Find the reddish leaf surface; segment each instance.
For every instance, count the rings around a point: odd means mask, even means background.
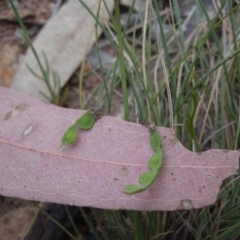
[[[147,128],[138,124],[126,122],[112,117],[106,116],[99,120],[90,131],[81,132],[78,141],[73,145],[65,146],[59,150],[60,141],[63,133],[84,111],[62,108],[47,104],[40,100],[29,97],[8,89],[0,88],[0,195],[16,197],[32,200],[70,204],[81,206],[89,206],[108,209],[163,210],[170,210],[200,208],[212,204],[216,199],[222,180],[236,173],[238,168],[239,151],[215,150],[199,153],[193,153],[185,149],[177,139],[173,131],[168,128],[158,128],[163,140],[164,163],[159,176],[151,187],[144,192],[130,196],[123,193],[125,185],[132,183],[137,183],[140,174],[147,171],[147,161],[153,153],[149,141],[149,132]]]

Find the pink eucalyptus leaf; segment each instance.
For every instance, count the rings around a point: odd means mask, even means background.
[[[84,111],[57,107],[8,89],[0,88],[0,195],[16,197],[32,200],[42,201],[110,209],[161,210],[170,210],[200,208],[214,203],[223,180],[237,172],[238,166],[239,151],[216,150],[216,149],[200,153],[193,153],[184,148],[176,137],[172,129],[159,127],[158,130],[163,140],[164,161],[163,166],[157,179],[146,191],[132,195],[126,195],[123,188],[128,184],[137,183],[139,175],[148,170],[147,162],[154,152],[150,146],[148,129],[140,124],[131,123],[111,117],[105,116],[97,122],[91,130],[79,132],[79,138],[75,144],[59,147],[62,135],[69,126],[84,113]]]

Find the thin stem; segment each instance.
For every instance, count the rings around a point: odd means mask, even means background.
[[[152,0],[151,2],[151,9],[154,23],[155,23],[156,30],[156,34],[158,46],[159,53],[162,66],[163,70],[164,80],[166,84],[167,93],[168,99],[169,112],[170,118],[170,127],[173,128],[173,106],[171,93],[169,80],[168,71],[165,63],[164,56],[163,47],[161,43],[160,34],[159,28],[157,24],[157,20],[153,5]]]
[[[124,45],[123,38],[121,30],[120,17],[119,0],[116,0],[115,3],[115,13],[116,17],[115,24],[117,33],[118,43],[118,48],[119,60],[121,75],[122,90],[123,96],[124,114],[124,119],[127,120],[128,120],[130,115],[129,112],[128,96],[127,81],[127,76],[125,70],[126,72],[124,61],[123,49]]]

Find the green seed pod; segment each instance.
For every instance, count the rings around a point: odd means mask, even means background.
[[[162,165],[163,157],[162,143],[161,138],[158,132],[155,127],[156,126],[151,126],[149,127],[150,133],[150,143],[152,148],[155,152],[148,162],[148,166],[151,170],[151,171],[141,174],[138,180],[139,184],[140,185],[135,185],[131,184],[126,186],[125,189],[125,193],[128,194],[132,194],[141,192],[145,190],[154,182],[158,175],[158,173]]]
[[[87,111],[86,113],[82,115],[79,119],[77,119],[74,125],[84,130],[89,130],[93,127],[95,119],[94,121],[94,115],[91,111]]]
[[[127,185],[125,188],[125,193],[128,194],[133,194],[141,192],[145,190],[146,188],[145,186],[141,185],[137,185],[129,184],[131,185]]]
[[[153,150],[157,151],[157,149],[162,148],[162,142],[159,134],[157,130],[153,130],[152,132],[151,130],[150,137],[150,143]]]
[[[156,178],[158,174],[158,171],[154,170],[147,172],[142,174],[139,178],[139,181],[140,185],[145,187],[146,188],[151,185]]]
[[[77,127],[73,125],[69,127],[66,131],[62,137],[61,142],[60,148],[64,145],[68,144],[72,144],[73,143],[77,140],[78,136],[78,132],[76,128]]]
[[[162,149],[158,149],[150,159],[148,162],[148,165],[151,170],[154,170],[159,171],[160,168],[162,164],[163,154]]]

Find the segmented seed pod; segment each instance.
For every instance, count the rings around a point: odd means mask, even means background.
[[[149,168],[152,170],[160,171],[158,170],[160,169],[162,164],[163,154],[162,149],[158,149],[157,152],[155,152],[153,156],[149,159],[148,164]]]
[[[150,143],[153,150],[157,151],[157,149],[162,148],[162,142],[159,134],[157,130],[154,130],[150,132]]]
[[[94,115],[91,111],[87,111],[86,113],[82,115],[79,119],[77,119],[74,125],[84,130],[89,130],[93,127],[95,119],[94,121]]]
[[[68,144],[72,144],[73,143],[77,140],[78,136],[78,132],[76,128],[77,127],[73,125],[69,127],[66,131],[62,137],[61,142],[60,148],[64,145]]]
[[[156,129],[155,125],[149,127],[150,133],[150,144],[152,148],[155,152],[149,160],[148,163],[148,167],[152,170],[147,172],[140,175],[139,180],[138,178],[139,185],[130,184],[125,187],[125,193],[128,194],[132,194],[141,192],[147,189],[154,181],[157,177],[160,169],[162,165],[163,157],[162,143],[161,138],[157,130]]]

